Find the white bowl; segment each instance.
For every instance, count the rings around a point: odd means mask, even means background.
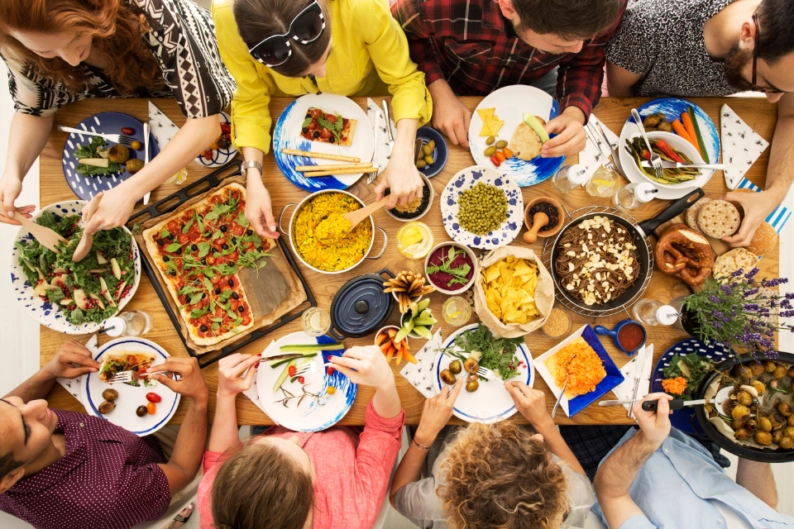
[[[432,248],[425,258],[424,267],[424,271],[428,284],[432,285],[436,290],[444,294],[452,296],[461,294],[470,289],[475,282],[479,269],[479,262],[476,256],[470,248],[463,244],[452,241],[447,241],[438,244]],[[448,290],[440,287],[431,280],[427,270],[431,256],[440,248],[446,246],[454,246],[456,249],[465,251],[473,263],[473,267],[474,273],[471,280],[467,285],[460,289],[456,290]]]
[[[432,208],[435,196],[435,191],[428,177],[419,171],[420,176],[425,184],[428,188],[430,194],[428,203],[424,211],[423,211],[417,216],[409,218],[403,218],[396,215],[389,208],[383,208],[386,213],[395,220],[406,223],[416,221],[425,216]]]
[[[620,161],[623,168],[630,180],[642,179],[649,182],[655,186],[666,189],[677,190],[689,187],[699,187],[701,181],[705,175],[703,170],[700,170],[700,175],[693,180],[678,184],[664,184],[656,182],[645,175],[637,166],[632,155],[628,153],[622,144],[620,151]],[[703,159],[693,145],[687,140],[673,133],[656,131],[646,133],[650,140],[661,139],[668,143],[671,147],[687,156],[694,163],[704,163]],[[640,136],[639,130],[631,138]]]

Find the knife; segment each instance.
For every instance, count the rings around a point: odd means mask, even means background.
[[[148,122],[143,123],[144,143],[144,166],[148,165],[149,161],[149,145],[150,127]],[[148,205],[149,200],[150,198],[151,190],[144,195],[143,200],[143,205]]]
[[[685,401],[680,399],[674,399],[669,401],[670,409],[674,410],[692,406],[704,405],[706,403],[706,399]],[[633,404],[642,399],[636,400],[611,400],[601,401],[597,404],[601,407],[617,406],[627,404]],[[643,403],[642,409],[646,411],[657,411],[658,400],[651,400]]]
[[[635,366],[635,377],[634,386],[632,394],[632,399],[637,401],[637,394],[640,382],[643,377],[645,363],[649,352],[652,356],[653,350],[653,344],[642,346],[638,352],[638,357],[637,366]],[[633,410],[631,407],[627,414],[629,418],[633,418]]]

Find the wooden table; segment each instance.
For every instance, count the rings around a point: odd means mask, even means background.
[[[422,262],[405,260],[397,251],[394,237],[402,224],[381,211],[375,214],[375,224],[384,227],[391,238],[385,255],[379,260],[367,260],[351,272],[332,276],[317,273],[301,265],[301,269],[321,307],[329,308],[334,294],[343,283],[356,276],[388,268],[395,272],[405,269],[422,271]],[[130,310],[145,310],[153,316],[155,327],[146,337],[158,343],[173,355],[186,356],[187,352],[179,339],[149,281],[145,274],[136,295],[126,308]],[[777,114],[765,99],[730,99],[693,99],[718,125],[720,106],[726,102],[762,137],[771,141]],[[41,156],[41,206],[75,198],[62,175],[61,155],[67,134],[54,131]],[[123,111],[145,121],[148,115],[147,100],[90,100],[71,105],[56,114],[56,125],[73,126],[88,116],[102,111]],[[265,156],[264,173],[276,216],[285,204],[299,201],[308,194],[291,184],[281,175],[272,156]],[[561,424],[632,424],[623,408],[590,406],[570,420],[560,413],[555,420]],[[582,188],[563,196],[547,181],[537,186],[523,188],[524,202],[542,194],[557,197],[571,210],[591,204],[610,205],[611,199],[592,198]],[[597,108],[596,115],[613,131],[619,132],[631,109],[643,103],[643,99],[607,99]],[[394,367],[396,381],[408,424],[418,424],[425,398],[398,374],[398,368]],[[431,181],[438,197],[449,179],[460,170],[473,164],[471,154],[460,147],[449,144],[449,160],[443,171]],[[674,343],[687,337],[681,332],[671,328],[649,327],[648,342],[655,345],[654,362]],[[670,300],[677,280],[656,271],[645,296],[666,302]],[[243,395],[237,399],[238,422],[242,424],[271,424],[270,419]],[[51,359],[61,344],[72,337],[41,327],[41,364]],[[369,388],[361,388],[354,405],[341,424],[362,425],[365,408],[373,393]],[[83,412],[83,407],[57,384],[48,399],[52,407]],[[253,354],[260,353],[273,338],[301,330],[297,319],[269,336],[242,349],[242,353]],[[432,229],[436,243],[449,239],[443,227],[437,197],[431,211],[422,220]],[[538,331],[526,336],[526,342],[535,358],[557,343]],[[768,149],[749,171],[748,178],[763,188],[769,153]],[[203,371],[210,390],[210,418],[214,413],[214,394],[217,387],[217,362]],[[762,276],[772,277],[777,275],[779,257],[777,251],[767,254],[761,262]],[[173,100],[159,100],[155,103],[178,125],[183,125],[184,118]],[[668,205],[668,201],[653,201],[634,213],[639,220],[650,218]],[[348,190],[368,203],[374,200],[374,185],[369,187],[363,179]],[[718,172],[705,187],[708,196],[718,196],[726,191],[722,174]],[[604,345],[620,368],[629,358],[618,351],[609,340],[603,340]],[[536,377],[535,387],[547,393],[546,404],[550,411],[556,399],[541,377]],[[190,182],[208,174],[210,170],[192,162],[188,167]],[[175,185],[164,185],[153,192],[152,200],[157,201],[180,189]],[[277,117],[289,103],[289,99],[275,99],[271,103],[272,114]],[[435,292],[431,297],[431,306],[438,315],[446,296]],[[575,326],[596,323],[594,319],[572,314]],[[609,318],[599,318],[598,324],[610,325],[627,316],[623,313]],[[370,345],[373,337],[345,340],[347,345]],[[183,403],[172,422],[181,423],[187,406]],[[463,98],[464,103],[473,109],[481,98]],[[396,309],[387,323],[398,324],[399,315]],[[541,255],[543,238],[531,248]],[[455,329],[442,323],[444,337]],[[364,98],[354,98],[363,108],[366,104]],[[525,245],[520,235],[512,244]],[[516,414],[511,420],[522,422],[521,414]],[[109,339],[102,335],[100,344]],[[415,340],[415,351],[421,344]],[[610,392],[605,398],[615,398]]]

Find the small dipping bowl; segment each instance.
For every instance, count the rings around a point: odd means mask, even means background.
[[[442,135],[436,130],[428,126],[425,126],[418,129],[416,135],[417,139],[421,139],[423,147],[431,140],[436,144],[431,155],[433,159],[433,163],[426,166],[419,170],[422,174],[428,178],[432,178],[441,172],[447,163],[448,153],[447,145]]]
[[[643,325],[636,321],[631,319],[624,319],[615,325],[612,330],[600,325],[594,326],[594,331],[599,335],[611,337],[616,347],[624,353],[630,356],[634,355],[638,349],[645,345],[647,338],[647,333]]]
[[[560,231],[563,225],[563,220],[565,215],[565,211],[559,201],[549,196],[541,196],[533,199],[526,205],[524,213],[524,223],[527,230],[531,230],[532,228],[534,215],[530,215],[530,212],[533,206],[539,203],[545,202],[550,204],[557,209],[558,217],[558,221],[556,226],[549,231],[538,231],[538,238],[544,238],[554,236]]]

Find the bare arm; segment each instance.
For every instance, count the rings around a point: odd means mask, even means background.
[[[56,378],[42,368],[7,394],[2,398],[17,397],[21,399],[26,403],[35,400],[46,398],[55,383]]]
[[[634,96],[632,87],[642,79],[642,75],[632,73],[625,69],[611,62],[607,61],[606,71],[609,95],[611,97],[630,97]]]
[[[54,385],[56,379],[60,377],[72,379],[87,373],[98,371],[99,363],[92,358],[90,351],[81,344],[71,339],[64,343],[53,359],[46,364],[32,376],[3,397],[17,397],[26,402],[46,398]]]
[[[250,356],[237,353],[223,359],[219,363],[218,385],[215,414],[208,445],[208,451],[222,453],[240,444],[237,421],[236,404],[236,398],[238,394],[250,388],[259,366],[261,356],[257,355]]]
[[[770,464],[757,462],[739,458],[736,480],[737,483],[749,491],[776,511],[778,502],[778,494],[776,488],[775,479]]]
[[[0,200],[3,204],[5,213],[12,215],[15,201],[21,190],[23,180],[44,147],[49,137],[54,119],[54,114],[41,117],[15,112],[11,120],[7,156],[3,179],[0,183]]]

